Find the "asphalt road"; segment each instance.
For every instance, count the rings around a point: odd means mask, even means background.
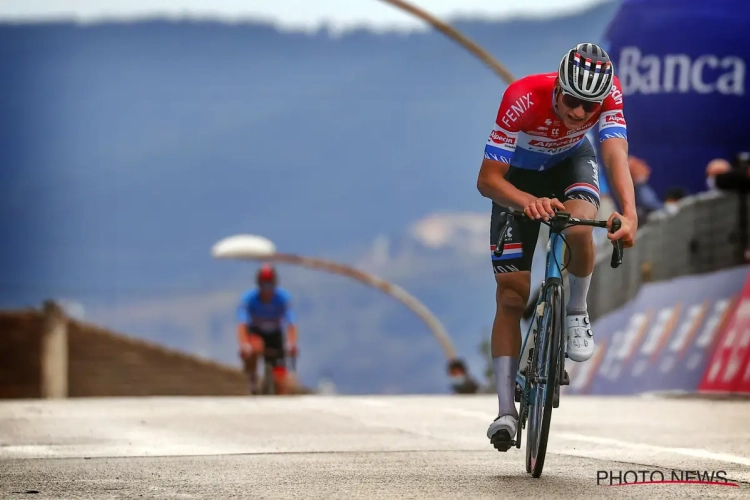
[[[543,477],[534,479],[524,471],[525,446],[499,454],[484,436],[496,409],[496,398],[484,396],[325,397],[309,396],[283,398],[162,398],[0,402],[0,498],[428,498],[590,498],[602,497],[675,498],[750,497],[750,402],[644,398],[604,398],[565,396],[553,415],[552,434]],[[739,486],[688,484],[648,484],[609,486],[610,479],[596,480],[607,470],[632,482],[635,475],[624,476],[626,471],[646,471],[646,480],[661,480],[657,470],[669,481],[673,471],[698,471],[724,477]]]

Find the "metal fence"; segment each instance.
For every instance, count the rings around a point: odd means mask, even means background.
[[[738,193],[708,192],[684,198],[678,204],[675,213],[662,210],[651,214],[638,230],[635,247],[625,250],[623,263],[618,269],[612,269],[610,265],[612,246],[606,241],[598,246],[596,263],[588,296],[588,309],[592,321],[619,307],[636,296],[643,282],[667,280],[682,276],[716,271],[744,263],[744,250],[739,239],[740,215],[740,199]]]

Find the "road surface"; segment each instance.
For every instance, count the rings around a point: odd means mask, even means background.
[[[525,446],[502,454],[493,449],[484,435],[498,404],[494,396],[308,396],[281,398],[138,398],[0,402],[0,498],[130,498],[427,498],[623,498],[750,497],[750,402],[691,399],[563,397],[560,408],[555,411],[550,445],[543,477],[534,480],[524,471]],[[630,470],[658,481],[657,469],[669,481],[672,471],[690,470],[725,478],[739,486],[687,484],[649,484],[609,486],[610,479],[597,480],[598,474],[623,474]]]

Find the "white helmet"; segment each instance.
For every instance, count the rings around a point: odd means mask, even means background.
[[[610,92],[613,85],[614,66],[606,52],[600,47],[592,43],[581,43],[566,53],[560,64],[558,72],[560,86],[565,92],[583,100],[600,102],[604,100]]]

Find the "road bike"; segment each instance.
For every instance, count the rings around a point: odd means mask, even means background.
[[[552,409],[559,406],[560,387],[570,383],[565,367],[566,349],[566,319],[562,273],[566,266],[561,266],[565,241],[564,230],[573,226],[607,227],[607,221],[576,218],[565,212],[558,212],[547,221],[531,219],[521,211],[512,211],[507,214],[506,222],[500,233],[494,252],[497,257],[502,256],[506,234],[515,218],[547,224],[550,228],[549,240],[546,252],[546,271],[530,324],[523,342],[521,354],[525,352],[527,342],[532,331],[535,330],[533,347],[530,347],[525,367],[520,366],[516,376],[516,386],[515,401],[520,403],[518,425],[515,439],[510,443],[520,449],[523,429],[529,424],[526,447],[526,471],[536,478],[541,476],[545,458],[551,420]],[[623,244],[619,240],[614,242],[610,267],[617,268],[622,264]],[[614,217],[611,229],[612,234],[621,228],[621,220]]]
[[[260,395],[276,395],[276,385],[273,370],[273,360],[277,357],[284,353],[279,350],[266,347],[264,350],[263,375],[259,390]],[[289,356],[284,358],[285,364],[290,365],[291,363],[291,371],[293,374],[296,370],[296,356]],[[290,375],[287,372],[287,377]]]

